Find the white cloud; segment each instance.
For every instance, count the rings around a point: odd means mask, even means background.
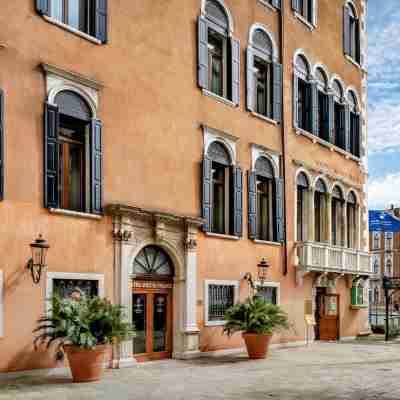
[[[369,209],[379,209],[388,208],[392,204],[396,205],[400,205],[400,191],[397,189],[400,188],[400,172],[396,172],[398,173],[389,174],[383,177],[376,178],[370,181],[368,185],[368,193]]]

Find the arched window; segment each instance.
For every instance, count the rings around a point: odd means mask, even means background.
[[[385,265],[385,275],[389,277],[392,277],[393,271],[392,261],[391,258],[387,258]]]
[[[343,102],[344,95],[344,91],[342,85],[339,80],[335,79],[332,84],[333,96],[333,114],[334,129],[333,132],[333,144],[346,151],[346,111],[345,106]]]
[[[380,232],[373,232],[373,249],[379,249],[380,247]]]
[[[266,117],[280,122],[281,118],[282,94],[282,65],[274,61],[274,47],[270,36],[263,27],[257,27],[251,30],[250,42],[247,51],[247,108],[251,111]]]
[[[348,1],[344,7],[344,33],[343,37],[344,43],[344,53],[355,61],[359,64],[361,64],[361,57],[360,34],[360,22],[353,4]]]
[[[272,162],[265,156],[261,155],[256,160],[254,170],[249,172],[249,231],[249,238],[264,241],[281,241],[283,229],[282,222],[282,209],[283,205],[282,200],[282,181],[276,175]]]
[[[168,280],[172,280],[174,275],[173,265],[167,253],[157,246],[150,245],[143,248],[136,257],[133,264],[133,273],[136,279],[145,279]]]
[[[346,223],[347,231],[347,248],[356,248],[358,224],[357,217],[357,203],[355,194],[351,191],[348,196],[346,213],[347,219]]]
[[[349,91],[348,98],[349,110],[350,114],[349,139],[349,149],[350,153],[357,157],[360,157],[361,140],[360,129],[360,115],[358,111],[358,104],[357,97],[353,91]]]
[[[302,171],[297,177],[297,241],[303,241],[307,240],[307,222],[308,217],[307,200],[309,189],[309,182],[307,177]]]
[[[325,228],[326,220],[326,203],[327,189],[325,184],[322,179],[318,179],[315,186],[314,201],[314,209],[315,215],[314,222],[315,226],[314,230],[315,236],[315,242],[326,242],[326,232]]]
[[[338,186],[334,186],[332,193],[331,211],[332,231],[332,244],[336,246],[344,246],[343,235],[344,231],[343,230],[344,226],[343,219],[343,215],[344,197],[342,191]]]
[[[315,73],[317,94],[316,95],[317,106],[316,121],[316,130],[315,134],[322,139],[328,142],[330,141],[329,102],[329,98],[327,93],[328,83],[328,78],[325,72],[322,68],[317,68]]]
[[[373,262],[373,272],[374,274],[378,274],[380,272],[379,263],[379,259],[377,258],[375,258]]]
[[[294,123],[296,127],[308,132],[312,133],[313,128],[312,125],[312,104],[311,85],[309,81],[310,69],[308,62],[303,55],[298,55],[295,62],[294,93]]]
[[[102,175],[101,122],[94,119],[90,108],[86,100],[72,90],[65,90],[57,94],[53,104],[46,103],[45,124],[45,158],[44,162],[45,178],[45,206],[49,208],[59,208],[83,212],[102,213]]]
[[[48,16],[61,23],[69,26],[74,29],[85,33],[96,38],[104,43],[107,41],[107,1],[85,0],[49,0],[47,1],[36,1],[36,6],[38,14]]]
[[[243,187],[241,167],[234,166],[229,152],[225,145],[218,141],[213,141],[208,147],[203,163],[203,217],[206,221],[204,228],[206,232],[229,235],[241,236],[242,230],[242,193]]]
[[[218,96],[226,98],[237,105],[239,101],[240,73],[240,48],[239,41],[233,38],[230,34],[232,28],[227,9],[223,5],[223,0],[206,0],[205,7],[203,13],[199,18],[198,23],[198,83],[201,88]]]
[[[318,0],[292,0],[292,7],[295,12],[296,13],[309,24],[314,25],[315,25],[316,19],[316,1]]]

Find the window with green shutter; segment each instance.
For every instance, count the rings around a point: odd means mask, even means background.
[[[366,308],[368,307],[368,303],[364,284],[364,280],[360,279],[358,280],[356,279],[353,283],[351,290],[351,307],[357,309],[362,308]]]

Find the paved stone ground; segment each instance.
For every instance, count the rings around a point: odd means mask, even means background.
[[[143,364],[127,369],[107,371],[101,383],[72,384],[68,377],[49,377],[45,378],[25,377],[10,381],[0,381],[0,400],[29,400],[33,399],[48,400],[106,400],[217,400],[221,399],[264,400],[336,400],[340,399],[363,400],[400,400],[400,344],[396,343],[387,344],[369,341],[340,343],[319,343],[309,347],[272,350],[268,359],[260,361],[248,361],[246,355],[228,356],[187,361],[170,360]]]

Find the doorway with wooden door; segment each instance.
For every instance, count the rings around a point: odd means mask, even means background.
[[[173,284],[174,270],[171,260],[166,252],[161,248],[157,246],[148,246],[143,248],[137,256],[134,263],[134,275],[132,299],[132,321],[135,326],[136,336],[133,340],[133,354],[136,360],[140,362],[159,359],[170,358],[172,354],[172,334],[173,314],[172,310],[173,300]]]
[[[339,338],[340,305],[339,296],[338,294],[328,294],[326,288],[318,287],[316,295],[316,303],[315,318],[316,322],[315,329],[315,339],[328,341],[333,340],[338,340]]]

